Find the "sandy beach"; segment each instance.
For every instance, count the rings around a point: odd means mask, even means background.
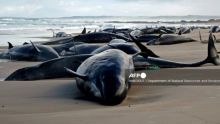
[[[80,93],[76,86],[74,78],[72,79],[58,79],[34,81],[12,81],[10,82],[0,81],[0,120],[2,124],[16,124],[14,123],[31,124],[49,123],[58,124],[62,123],[85,124],[100,124],[121,123],[132,124],[136,123],[143,124],[201,124],[218,124],[220,121],[219,115],[220,111],[219,107],[220,101],[220,86],[151,86],[139,84],[132,85],[132,86],[125,101],[121,104],[116,106],[104,106],[92,101],[86,100],[82,93]],[[204,44],[199,41],[197,42],[188,43],[166,46],[150,46],[148,47],[163,58],[187,63],[196,62],[205,59],[207,55],[207,44]],[[213,66],[212,64],[208,64],[201,67],[180,69],[178,71],[170,69],[164,69],[151,71],[147,71],[149,79],[192,79],[202,79],[219,80],[220,66]],[[16,70],[20,68],[38,64],[40,62],[32,62],[2,61],[0,64],[0,79],[2,80]],[[198,30],[194,30],[192,34],[187,34],[186,36],[199,40]],[[201,30],[204,41],[207,40],[209,35],[208,30]],[[220,50],[220,44],[216,43],[217,50]],[[220,34],[215,34],[217,38],[220,38]],[[6,47],[1,47],[2,52]]]

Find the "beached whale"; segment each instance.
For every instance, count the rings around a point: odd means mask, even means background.
[[[111,40],[116,39],[122,39],[126,41],[129,41],[130,39],[126,37],[118,35],[113,33],[101,32],[94,32],[81,35],[83,34],[74,37],[74,41],[77,42],[93,43],[109,43]]]
[[[56,38],[46,42],[42,43],[44,45],[56,45],[69,43],[73,42],[73,36],[67,36],[69,37],[64,37]]]
[[[9,49],[4,52],[0,53],[0,59],[20,60],[21,61],[45,61],[56,58],[59,58],[59,56],[57,52],[52,48],[48,46],[42,45],[35,45],[35,44],[31,42],[31,44],[28,44],[20,46],[16,46],[14,47],[10,42],[9,45]]]
[[[100,53],[109,49],[118,49],[128,54],[134,54],[140,52],[140,49],[134,45],[130,43],[112,43],[105,45],[101,47],[100,47],[92,52],[92,54],[95,54]]]
[[[102,48],[102,50],[94,52],[93,54],[88,54],[74,55],[72,56],[59,58],[47,61],[42,63],[35,66],[26,67],[21,69],[16,70],[15,72],[8,76],[5,80],[33,80],[48,79],[55,78],[70,77],[68,76],[70,75],[63,71],[63,68],[64,66],[69,68],[72,70],[76,71],[76,70],[83,61],[92,56],[99,53],[103,52],[104,51]],[[158,57],[158,55],[157,55],[149,49],[144,46],[144,45],[136,41],[134,41],[140,50],[136,49],[136,47],[126,44],[127,45],[131,47],[127,47],[128,49],[123,50],[129,52],[130,52],[134,50],[134,54],[138,54],[138,51],[144,52],[150,56],[154,57]],[[150,64],[147,62],[145,62],[145,58],[137,56],[138,57],[134,58],[135,62],[135,65],[134,66],[139,69],[145,68],[147,64],[148,65]],[[122,45],[119,43],[112,42],[114,43],[111,45],[115,46],[110,48],[109,49],[118,49],[116,47]],[[122,50],[125,48],[121,47],[123,48]],[[107,49],[105,49],[105,50],[109,50]],[[140,60],[141,64],[139,62]],[[52,69],[53,71],[50,70]]]
[[[107,105],[116,105],[121,103],[126,97],[128,90],[130,86],[129,80],[129,76],[133,71],[134,73],[134,67],[132,57],[122,51],[114,49],[110,49],[95,55],[85,60],[79,67],[76,72],[71,70],[71,69],[66,68],[68,72],[69,72],[75,77],[76,77],[77,86],[80,90],[80,91],[84,93],[88,96],[92,98],[96,99],[101,103]]]
[[[94,56],[92,54],[86,55],[78,55],[67,57],[50,60],[41,64],[39,64],[35,66],[27,67],[20,69],[17,70],[7,77],[5,80],[38,80],[42,79],[55,78],[68,77],[69,75],[62,70],[64,66],[69,68],[74,71],[76,71],[76,70],[83,61],[92,56]],[[157,56],[143,45],[137,41],[131,36],[138,46],[143,52],[138,54],[142,54],[142,56],[138,55],[133,57],[134,63],[135,68],[142,66],[146,66],[145,65],[135,65],[135,63],[141,62],[145,62],[151,64],[151,63],[160,67],[161,68],[169,68],[190,67],[195,67],[200,66],[207,63],[212,63],[216,65],[219,65],[219,57],[217,53],[217,51],[214,44],[214,40],[212,36],[213,35],[210,35],[208,47],[208,56],[204,61],[192,64],[185,64],[181,62],[176,62],[156,57],[149,57],[152,56]],[[53,71],[50,70],[52,69]]]
[[[64,70],[63,67],[67,67],[73,70],[76,70],[81,64],[84,60],[92,56],[93,55],[76,55],[74,56],[64,57],[58,58],[44,62],[35,66],[26,67],[21,69],[19,69],[17,70],[5,79],[7,81],[13,81],[11,80],[17,81],[22,80],[20,81],[29,80],[37,80],[44,79],[59,78],[70,77],[71,75]]]
[[[129,28],[125,28],[117,29],[115,27],[113,28],[108,28],[103,30],[103,31],[111,33],[117,33],[115,34],[120,33],[130,33],[132,30],[133,32],[133,30]]]
[[[178,35],[187,34],[187,33],[191,33],[193,28],[189,27],[181,27],[179,30]]]
[[[72,74],[76,79],[77,86],[80,90],[82,92],[88,96],[97,100],[101,103],[107,105],[116,105],[121,103],[125,99],[131,84],[129,81],[129,75],[134,72],[133,57],[141,55],[145,58],[147,62],[157,65],[164,68],[189,67],[195,67],[200,66],[207,63],[212,63],[216,65],[220,65],[219,57],[215,48],[214,43],[213,37],[214,36],[210,35],[208,47],[208,57],[203,61],[191,64],[186,64],[174,62],[157,58],[150,57],[145,53],[139,53],[132,57],[125,53],[119,50],[110,49],[95,55],[85,60],[79,67],[76,71],[66,68],[66,70]]]
[[[148,55],[144,55],[145,53],[142,54],[142,56],[146,56],[143,58],[146,58],[146,61],[152,64],[154,64],[160,67],[161,68],[174,68],[191,67],[196,67],[209,63],[211,63],[215,65],[219,65],[220,63],[220,61],[218,53],[215,46],[214,42],[216,42],[215,39],[212,34],[210,34],[208,44],[208,54],[207,58],[202,61],[194,63],[188,64],[180,62],[176,62],[168,60],[163,59],[161,58],[149,57]],[[136,38],[131,36],[134,41],[135,39]]]
[[[159,38],[148,42],[147,45],[169,45],[183,43],[191,42],[195,42],[196,40],[193,39],[188,37],[182,36],[168,35],[163,35]]]
[[[135,30],[131,32],[130,35],[135,36],[138,41],[141,42],[148,42],[159,38],[163,35],[162,34],[158,35],[159,34],[145,34],[143,31],[139,30]]]
[[[94,54],[99,53],[106,50],[111,49],[119,49],[127,53],[128,54],[134,54],[140,52],[139,48],[137,47],[133,44],[121,39],[114,39],[109,42],[109,43],[105,45],[101,44],[93,44],[78,42],[74,43],[74,42],[61,45],[58,45],[53,47],[59,54],[59,55],[63,56],[67,56],[83,54]]]
[[[215,33],[220,32],[220,30],[219,26],[213,26],[211,27],[209,32],[211,33]]]
[[[162,27],[150,28],[146,27],[146,28],[140,30],[145,34],[174,34],[176,32],[176,28],[174,27],[168,27],[160,26]]]
[[[76,55],[65,57],[63,57],[47,61],[37,65],[23,68],[17,70],[8,76],[5,80],[6,81],[17,81],[32,80],[51,79],[58,78],[73,77],[62,68],[66,67],[72,70],[76,71],[77,69],[81,64],[84,61],[90,57],[94,55],[90,54],[84,54],[82,55]],[[144,63],[142,62],[146,59],[142,57],[137,59],[136,58],[135,65],[133,65],[139,69],[144,69],[150,64],[146,62]],[[137,62],[139,62],[140,60],[141,64]],[[54,71],[51,71],[52,70]]]
[[[97,49],[103,46],[102,44],[93,44],[83,43],[85,44],[81,44],[70,47],[72,48],[66,49],[61,52],[60,53],[61,56],[68,56],[75,55],[86,54],[90,54]]]
[[[62,52],[62,51],[67,50],[68,50],[72,47],[78,45],[83,44],[85,43],[79,42],[71,42],[69,43],[61,44],[57,45],[53,45],[52,47],[60,56]]]

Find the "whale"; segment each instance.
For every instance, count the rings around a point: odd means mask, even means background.
[[[65,67],[66,70],[75,77],[76,77],[76,84],[80,91],[89,97],[96,100],[102,104],[107,105],[115,105],[119,104],[126,98],[127,94],[128,91],[130,87],[129,76],[133,71],[134,73],[134,65],[132,59],[132,57],[120,50],[114,49],[110,49],[95,55],[87,59],[78,67],[77,71],[74,71],[70,69]]]
[[[37,65],[23,68],[17,70],[8,76],[5,80],[34,80],[60,78],[64,77],[68,77],[71,75],[69,75],[62,70],[64,66],[69,68],[74,71],[78,70],[77,69],[81,64],[83,62],[88,58],[94,56],[91,54],[87,54],[89,55],[84,54],[86,55],[76,55],[68,57],[57,58],[52,60],[47,61]],[[211,63],[215,65],[219,65],[219,57],[214,43],[214,39],[212,34],[211,33],[209,37],[208,50],[208,54],[207,58],[202,61],[189,64],[187,63],[177,62],[165,59],[162,58],[155,55],[155,57],[151,57],[154,53],[144,46],[144,45],[137,41],[135,41],[135,37],[131,36],[134,41],[134,42],[138,43],[138,47],[144,52],[136,53],[133,57],[134,65],[135,69],[141,67],[139,66],[143,66],[140,70],[145,68],[145,64],[149,63],[157,66],[160,68],[175,68],[192,67],[196,67],[201,66],[208,63]],[[137,65],[135,64],[139,62],[145,62],[144,65]],[[52,73],[50,69],[54,69]],[[41,65],[46,65],[44,66]]]
[[[93,55],[88,55],[84,54],[86,55],[77,55],[65,57],[62,57],[50,60],[47,61],[36,65],[22,68],[17,70],[11,74],[6,78],[5,77],[5,81],[20,81],[37,80],[45,79],[62,78],[68,77],[72,76],[63,69],[64,66],[69,68],[73,70],[76,70],[83,61],[88,58],[92,56]],[[52,70],[54,71],[51,71]]]
[[[209,63],[211,63],[215,65],[219,65],[220,63],[219,57],[216,49],[214,45],[214,40],[212,35],[210,33],[208,48],[208,57],[203,61],[190,64],[181,63],[165,60],[158,58],[150,57],[145,53],[140,53],[133,56],[132,57],[122,51],[114,49],[110,49],[95,55],[85,60],[79,67],[76,71],[70,69],[65,67],[64,68],[75,77],[76,83],[79,90],[86,95],[91,98],[96,100],[102,104],[107,105],[117,105],[121,103],[126,97],[131,84],[129,81],[129,75],[133,73],[135,69],[133,61],[133,57],[142,55],[145,58],[147,62],[151,63],[163,68],[193,67],[197,67]]]
[[[11,74],[5,79],[6,81],[15,80],[33,80],[50,79],[57,78],[70,77],[70,75],[66,73],[63,69],[64,66],[69,68],[74,71],[79,67],[81,63],[87,59],[92,56],[103,52],[107,50],[113,49],[117,49],[118,48],[114,48],[117,47],[121,45],[122,44],[118,43],[113,42],[112,45],[114,46],[112,49],[112,47],[108,49],[97,51],[95,52],[97,53],[89,54],[84,54],[68,56],[58,58],[46,61],[46,62],[41,63],[34,66],[27,67],[23,68],[17,70]],[[148,56],[159,57],[154,52],[147,48],[142,44],[139,44],[141,43],[135,41],[136,44],[140,50],[133,46],[135,45],[128,44],[126,44],[132,48],[131,50],[129,47],[128,51],[126,48],[123,52],[125,51],[137,54],[140,52],[144,52],[148,54]],[[134,62],[135,69],[137,68],[141,70],[142,69],[146,69],[144,68],[150,64],[147,62],[145,62],[145,58],[136,56],[138,57],[132,58],[135,60],[135,64]],[[119,50],[124,50],[122,49],[118,49]],[[53,71],[50,70],[52,69]]]
[[[192,32],[193,28],[189,27],[181,27],[179,30],[178,35],[180,35],[190,33]]]
[[[76,42],[92,43],[109,43],[111,40],[116,39],[122,39],[126,41],[129,41],[130,39],[126,37],[112,33],[104,32],[91,32],[93,33],[81,34],[79,35],[74,37],[73,40]]]
[[[79,42],[69,42],[71,43],[60,44],[51,46],[60,56],[61,54],[64,50],[68,50],[72,47],[78,45],[83,44],[85,43]]]
[[[193,39],[188,37],[182,36],[168,35],[162,35],[160,38],[152,40],[148,42],[147,41],[147,45],[170,45],[184,43],[191,42],[195,42],[197,41]]]
[[[1,53],[0,54],[0,59],[6,59],[22,61],[46,61],[51,59],[58,58],[60,57],[58,53],[52,48],[48,46],[42,45],[36,45],[32,42],[29,44],[28,44],[20,46],[14,46],[10,43],[8,43],[9,45],[9,49]]]
[[[220,61],[218,53],[214,43],[216,42],[214,37],[211,33],[209,36],[208,45],[208,53],[207,58],[206,58],[203,60],[202,61],[189,64],[187,63],[177,62],[173,61],[160,58],[151,57],[147,55],[144,55],[146,53],[142,53],[142,57],[143,55],[145,59],[147,59],[144,61],[150,62],[148,63],[154,64],[161,68],[175,68],[192,67],[197,67],[201,66],[205,64],[211,63],[215,65],[219,65],[220,63]],[[131,36],[134,41],[135,39],[136,38]]]

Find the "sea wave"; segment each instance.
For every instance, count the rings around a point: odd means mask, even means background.
[[[69,17],[51,18],[33,18],[11,17],[1,17],[0,20],[0,30],[38,30],[59,29],[80,29],[84,27],[86,27],[92,29],[99,29],[115,27],[120,28],[146,27],[147,26],[151,27],[158,26],[176,26],[174,27],[183,26],[209,26],[218,24],[220,21],[220,17],[216,16],[157,16],[153,17],[143,16],[132,17],[120,16],[77,16],[73,17]],[[212,23],[207,23],[207,22],[211,22]]]

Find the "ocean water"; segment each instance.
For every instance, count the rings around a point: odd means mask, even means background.
[[[48,37],[52,36],[51,28],[55,32],[71,30],[77,30],[82,29],[85,27],[90,30],[110,28],[114,27],[119,28],[140,28],[144,27],[167,26],[173,26],[177,27],[186,26],[211,26],[210,24],[202,23],[183,23],[180,21],[195,21],[199,20],[203,21],[207,21],[211,19],[220,19],[220,16],[157,16],[153,17],[145,16],[132,17],[116,16],[79,16],[75,17],[71,17],[49,18],[33,18],[11,17],[0,17],[0,45],[7,45],[7,40],[15,44],[20,44],[29,40],[38,41],[47,40],[38,37]]]

